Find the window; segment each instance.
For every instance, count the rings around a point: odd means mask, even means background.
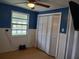
[[[28,21],[29,19],[28,14],[18,12],[12,11],[12,23],[11,21],[12,25],[12,33],[13,37],[15,35],[26,35],[27,33],[28,25]]]

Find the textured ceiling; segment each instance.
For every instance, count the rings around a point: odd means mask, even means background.
[[[50,8],[40,7],[42,6],[36,6],[34,10],[37,11],[43,11],[47,10],[60,8],[67,7],[68,5],[68,1],[72,1],[70,0],[38,0],[39,2],[47,4],[51,6]],[[20,4],[15,4],[17,3],[24,2],[28,0],[1,0],[3,1],[0,0],[0,2],[4,2],[10,4],[22,7],[23,8],[28,8],[29,9],[26,5],[26,3]],[[76,2],[79,3],[79,0],[71,0]]]

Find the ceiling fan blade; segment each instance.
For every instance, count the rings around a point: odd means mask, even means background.
[[[48,8],[51,6],[44,4],[37,2],[34,4],[38,5]]]
[[[30,2],[36,2],[36,0],[27,0]]]
[[[14,4],[19,4],[28,3],[28,1],[24,2],[20,2]]]

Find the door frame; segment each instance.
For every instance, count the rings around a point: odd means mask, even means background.
[[[58,12],[54,13],[56,12],[52,13],[42,14],[38,14],[37,24],[36,35],[36,45],[34,46],[38,47],[38,41],[37,43],[38,37],[38,29],[39,17],[42,16],[53,16],[53,14],[61,14],[59,15],[62,16],[62,12]],[[58,55],[58,51],[59,47],[58,48],[59,41],[60,29],[61,19],[61,17],[60,17],[59,21],[60,19],[59,24],[59,26],[58,31],[59,29],[57,40],[56,48],[56,52],[55,57],[59,56]]]

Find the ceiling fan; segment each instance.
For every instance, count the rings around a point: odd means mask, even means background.
[[[27,6],[32,9],[36,8],[35,7],[35,5],[43,6],[44,7],[49,8],[50,6],[46,4],[44,4],[40,2],[39,2],[36,0],[27,0],[26,2],[16,3],[19,4],[27,3]]]

